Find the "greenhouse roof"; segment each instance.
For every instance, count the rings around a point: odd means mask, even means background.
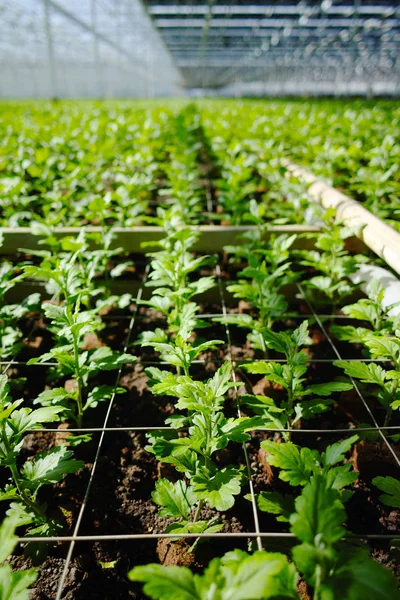
[[[334,80],[339,77],[348,81],[359,78],[373,82],[378,79],[384,81],[399,77],[400,21],[400,6],[394,0],[374,1],[357,0],[344,2],[336,0],[266,1],[248,0],[240,1],[194,1],[190,2],[147,0],[149,11],[182,73],[187,87],[221,87],[239,80],[246,81],[298,78]]]
[[[186,3],[175,0],[3,0],[0,4],[0,65],[2,72],[0,96],[134,96],[179,95],[183,89],[200,88],[228,93],[241,86],[240,93],[246,93],[254,84],[259,93],[400,93],[400,6],[397,0],[292,0],[276,1],[192,0]]]

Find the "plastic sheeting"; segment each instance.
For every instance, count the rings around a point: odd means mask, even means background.
[[[140,0],[0,0],[0,97],[148,97],[178,95],[180,91],[181,76],[161,36]]]

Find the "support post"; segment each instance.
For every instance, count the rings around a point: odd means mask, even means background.
[[[50,84],[51,96],[53,100],[57,99],[57,85],[56,62],[55,57],[54,48],[50,18],[50,7],[49,0],[42,0],[43,4],[44,12],[44,24],[47,46],[48,61],[50,78]]]
[[[90,11],[91,9],[91,23],[93,39],[93,53],[95,65],[96,80],[97,94],[100,98],[104,97],[101,68],[99,54],[99,50],[97,30],[97,13],[96,4],[97,0],[91,0]]]

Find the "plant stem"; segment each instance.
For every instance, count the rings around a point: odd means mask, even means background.
[[[45,515],[39,505],[38,505],[27,496],[21,486],[20,481],[20,477],[18,469],[15,463],[10,465],[9,466],[13,481],[23,502],[41,519],[45,520]],[[2,440],[5,447],[8,455],[11,454],[11,450],[6,433],[6,422],[3,420],[1,424],[2,428]]]
[[[294,401],[292,389],[291,390],[292,385],[292,381],[290,381],[290,385],[288,389],[288,398],[287,419],[287,427],[289,430],[292,428],[291,416],[293,411],[293,403]],[[289,431],[287,434],[287,441],[291,441],[291,432]]]
[[[46,520],[45,514],[37,503],[36,503],[27,496],[21,487],[19,473],[16,465],[11,465],[10,468],[13,480],[20,496],[23,501],[35,514],[35,515],[41,519]]]
[[[389,405],[389,408],[387,410],[385,419],[383,427],[388,427],[389,425],[392,413],[392,409]]]
[[[314,598],[314,600],[320,600],[320,589],[322,581],[322,570],[321,565],[317,565],[316,567],[315,576]]]
[[[200,500],[197,506],[193,521],[194,523],[198,521],[200,514],[204,504],[204,500]]]
[[[78,387],[77,402],[77,425],[80,429],[82,425],[83,409],[83,400],[82,402],[83,384],[82,377],[80,369],[79,360],[79,350],[77,337],[74,334],[73,341],[74,356],[75,368],[75,375],[77,382]]]

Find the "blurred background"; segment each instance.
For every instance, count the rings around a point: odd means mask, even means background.
[[[0,96],[4,98],[111,98],[185,96],[258,96],[323,95],[398,96],[400,92],[400,4],[397,0],[333,0],[233,1],[195,0],[188,2],[174,0],[0,0]]]

